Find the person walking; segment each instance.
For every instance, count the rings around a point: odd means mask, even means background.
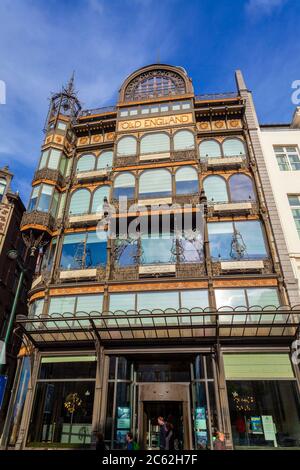
[[[158,424],[160,427],[159,440],[159,444],[160,450],[165,450],[166,446],[166,441],[167,429],[165,421],[163,417],[161,416],[159,416],[157,420]]]
[[[174,428],[172,424],[168,422],[166,424],[166,430],[165,445],[165,450],[174,450]]]
[[[126,446],[127,450],[139,450],[139,445],[134,441],[133,434],[132,432],[128,432],[126,435]]]

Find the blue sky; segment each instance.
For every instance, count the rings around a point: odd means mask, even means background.
[[[38,160],[43,135],[42,131],[47,111],[50,92],[58,91],[75,69],[76,86],[84,108],[91,108],[115,103],[120,85],[128,74],[139,67],[156,62],[158,57],[162,63],[184,66],[193,80],[196,93],[209,93],[235,90],[234,71],[239,68],[243,71],[248,88],[252,90],[260,122],[289,122],[294,108],[291,102],[291,83],[300,78],[300,43],[299,39],[300,1],[296,0],[19,0],[0,0],[0,80],[6,81],[7,93],[7,104],[0,106],[0,168],[7,163],[15,175],[13,188],[20,191],[26,204],[29,196],[31,179]]]

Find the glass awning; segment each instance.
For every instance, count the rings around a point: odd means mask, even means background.
[[[37,317],[33,318],[17,317],[17,324],[32,343],[38,347],[49,345],[53,343],[89,343],[97,340],[107,342],[144,340],[209,339],[213,340],[231,338],[246,338],[257,337],[261,338],[274,337],[294,337],[298,328],[300,316],[300,305],[297,309],[287,309],[283,307],[271,310],[196,311],[183,309],[179,310],[151,311],[146,310],[125,312],[121,311],[90,314],[79,312],[75,316],[55,314],[50,317]]]

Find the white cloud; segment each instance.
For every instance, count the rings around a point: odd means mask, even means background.
[[[283,6],[286,2],[288,0],[248,0],[246,4],[246,11],[249,15],[254,16],[259,16],[270,15],[276,10]]]

